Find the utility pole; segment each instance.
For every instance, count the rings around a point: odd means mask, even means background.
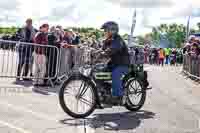
[[[132,40],[134,31],[135,30],[136,20],[137,13],[135,8],[133,15],[132,21],[131,32],[129,36],[128,41],[129,46],[132,44],[130,43],[134,40]]]
[[[190,33],[190,22],[191,16],[189,16],[187,22],[186,35],[185,41],[186,40],[187,41],[189,37]]]

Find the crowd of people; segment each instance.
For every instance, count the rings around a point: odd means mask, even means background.
[[[199,56],[200,54],[200,38],[197,36],[191,35],[188,40],[188,41],[185,45],[183,49],[183,54],[194,55]]]
[[[200,39],[198,34],[194,35],[191,35],[188,40],[188,41],[185,45],[183,49],[184,56],[184,60],[183,69],[186,73],[188,73],[193,76],[198,79],[200,78]]]
[[[44,46],[47,46],[45,45],[52,46],[59,48],[70,48],[73,52],[73,48],[77,46],[80,42],[80,38],[79,34],[72,31],[73,30],[64,31],[62,27],[63,26],[53,26],[51,27],[47,24],[42,24],[39,28],[39,30],[33,27],[32,23],[32,19],[27,19],[26,21],[26,25],[17,32],[17,35],[21,42],[29,43],[33,43],[36,45],[28,45],[24,46],[22,43],[18,48],[19,56],[19,60],[17,72],[17,82],[20,82],[21,78],[20,80],[21,73],[23,77],[27,77],[30,72],[30,75],[35,77],[39,77],[41,79],[37,79],[37,82],[33,85],[40,86],[46,86],[48,81],[49,80],[44,80],[44,77],[53,77],[56,73],[56,67],[57,57],[59,53],[54,49],[53,53],[50,48]],[[23,80],[30,80],[30,78],[23,78]],[[56,82],[56,78],[51,81]],[[21,68],[24,67],[24,69]],[[37,45],[39,46],[34,46]]]
[[[135,53],[135,60],[141,64],[162,65],[160,66],[169,65],[177,65],[182,64],[183,60],[183,53],[181,48],[154,48],[144,47],[139,46],[133,49]]]
[[[164,66],[164,64],[169,65],[167,64],[173,65],[182,64],[183,58],[182,49],[174,48],[153,48],[151,49],[144,49],[145,61],[145,63],[153,64],[158,65]]]

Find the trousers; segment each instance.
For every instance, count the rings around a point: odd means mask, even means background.
[[[37,78],[35,82],[38,84],[44,84],[44,79],[46,72],[46,61],[47,63],[46,56],[43,54],[38,54],[34,53],[34,77],[35,77]]]
[[[122,78],[124,74],[125,76],[128,72],[128,66],[117,66],[113,68],[112,71],[112,96],[123,96],[124,94],[124,90]]]

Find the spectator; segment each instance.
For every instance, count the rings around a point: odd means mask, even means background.
[[[199,48],[200,44],[200,41],[198,37],[195,38],[192,48],[194,49],[195,56],[196,54],[197,56],[200,55],[200,46]]]
[[[20,79],[22,67],[24,66],[23,77],[27,77],[28,75],[29,70],[31,71],[33,70],[30,70],[32,63],[31,58],[32,60],[33,47],[30,45],[26,45],[22,44],[24,45],[19,45],[19,49],[18,47],[19,53],[19,61],[18,65],[17,76],[18,76],[17,81],[21,80]],[[26,26],[21,29],[18,32],[18,36],[22,39],[19,39],[23,42],[33,43],[34,39],[34,37],[37,31],[36,30],[32,25],[32,19],[27,19],[26,22]],[[26,78],[24,78],[24,80],[29,80]]]
[[[72,45],[72,41],[73,41],[71,33],[68,31],[66,32],[65,32],[63,40],[63,42],[69,45]]]
[[[65,32],[62,27],[63,26],[58,25],[57,27],[56,25],[56,29],[59,29],[59,34],[61,35],[61,39],[62,37],[63,39]]]
[[[183,56],[182,51],[183,50],[179,49],[177,51],[177,62],[178,64],[182,64],[183,62]]]
[[[46,73],[46,77],[51,77],[51,78],[56,76],[56,72],[57,60],[58,54],[56,49],[51,47],[49,48],[48,48],[46,57],[47,57]],[[56,37],[57,32],[56,34],[56,29],[55,27],[51,27],[50,31],[48,35],[48,45],[53,46],[57,46],[55,47],[60,48],[60,41],[59,43],[60,39],[59,41],[60,38],[58,34]],[[54,81],[54,84],[57,78],[52,79],[53,83]],[[48,80],[45,80],[45,84],[47,81]]]
[[[77,43],[73,42],[75,35],[72,30],[68,30],[70,31],[65,32],[64,41],[62,44],[64,47],[69,49],[70,51],[69,57],[70,55],[69,60],[70,58],[70,69],[72,69],[74,67],[76,59],[77,51],[78,50],[76,46],[78,46],[79,42]]]
[[[92,38],[91,43],[91,47],[95,49],[100,49],[101,47],[99,43],[99,41],[98,43],[95,35],[93,35]]]
[[[143,62],[147,64],[148,62],[148,52],[147,48],[144,48],[144,55],[145,59],[144,58],[145,61]]]
[[[187,42],[183,49],[183,54],[187,54],[189,50],[187,49],[190,49],[190,44],[188,43]]]
[[[63,29],[58,28],[55,28],[54,35],[55,35],[57,39],[57,43],[59,43],[63,42],[64,34],[62,30]]]
[[[45,77],[46,71],[46,64],[47,60],[45,54],[45,48],[42,46],[37,46],[35,49],[34,59],[34,63],[35,67],[34,76],[38,78],[36,81],[35,86],[44,86],[46,85],[43,79]],[[47,45],[48,43],[47,32],[48,34],[49,25],[47,24],[43,24],[41,27],[41,28],[40,32],[37,33],[35,37],[35,42],[36,44]]]
[[[171,54],[170,51],[171,51],[170,48],[166,48],[164,49],[165,51],[165,64],[169,64],[169,55]]]
[[[175,48],[171,50],[173,51],[172,52],[170,56],[171,57],[170,62],[171,65],[176,65],[177,59],[177,52]]]
[[[80,37],[78,33],[73,33],[75,34],[71,33],[74,35],[72,42],[73,45],[78,45],[80,42]]]
[[[159,50],[159,65],[162,65],[163,67],[164,63],[165,53],[163,49],[161,47]]]
[[[199,44],[198,43],[194,43],[192,44],[191,53],[198,56],[199,54],[200,56]]]
[[[152,54],[153,58],[152,57],[153,61],[153,64],[158,64],[158,61],[157,61],[159,57],[158,55],[158,51],[155,47],[152,52],[153,56]]]
[[[192,44],[195,40],[195,36],[193,35],[192,34],[189,38],[189,43]]]

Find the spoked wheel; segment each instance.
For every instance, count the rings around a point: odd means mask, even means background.
[[[144,87],[143,87],[141,82],[139,80],[135,79],[131,79],[131,81],[130,79],[127,85],[127,100],[125,106],[128,110],[133,111],[139,111],[137,110],[141,109],[145,102],[146,96],[146,91]]]
[[[62,108],[66,113],[72,117],[77,118],[84,118],[90,115],[94,110],[96,106],[96,91],[92,83],[83,77],[81,76],[72,76],[66,81],[64,83],[59,93],[59,96],[60,104]]]

